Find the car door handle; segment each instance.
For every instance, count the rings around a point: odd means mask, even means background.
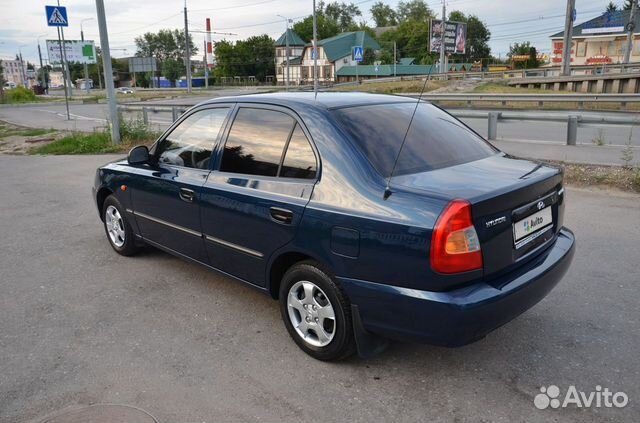
[[[188,202],[193,202],[195,198],[195,192],[192,190],[185,188],[181,188],[179,192],[179,195],[182,200]]]
[[[291,224],[293,220],[293,212],[289,210],[275,207],[271,207],[270,212],[271,218],[275,221],[279,223],[286,224]]]

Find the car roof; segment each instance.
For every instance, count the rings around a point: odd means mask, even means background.
[[[275,93],[254,94],[228,97],[222,97],[206,101],[200,104],[212,104],[222,102],[252,103],[269,104],[288,106],[294,105],[309,106],[319,108],[330,109],[377,104],[415,102],[416,100],[412,98],[398,96],[357,92],[321,92],[316,95],[312,92],[279,92]]]

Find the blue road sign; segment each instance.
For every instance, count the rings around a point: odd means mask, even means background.
[[[354,46],[352,49],[352,60],[358,62],[364,61],[363,60],[363,47],[361,46]]]
[[[45,6],[46,12],[47,22],[48,26],[61,27],[68,27],[68,23],[66,7],[58,6]]]
[[[317,49],[313,48],[312,47],[311,54],[311,58],[312,60],[318,58],[316,57],[317,55]]]
[[[575,22],[577,17],[577,10],[575,8],[572,10],[572,14],[571,18],[572,22]]]

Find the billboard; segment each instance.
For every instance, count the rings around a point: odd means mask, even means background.
[[[92,64],[96,64],[96,52],[94,42],[95,41],[65,40],[62,44],[66,54],[66,59],[69,63]],[[61,54],[58,40],[46,40],[46,45],[50,64],[61,63]]]
[[[156,72],[157,70],[157,63],[155,57],[132,57],[128,59],[129,65],[129,71],[133,73]]]
[[[430,31],[429,51],[432,53],[439,53],[440,51],[443,40],[443,32],[444,36],[445,52],[447,55],[454,54],[466,54],[467,32],[467,27],[466,23],[449,21],[445,22],[444,29],[442,20],[431,20]]]

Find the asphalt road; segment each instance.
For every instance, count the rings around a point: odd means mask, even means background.
[[[308,357],[288,338],[275,301],[248,287],[152,248],[133,258],[120,257],[110,249],[90,196],[95,167],[109,160],[111,156],[38,157],[0,156],[0,328],[0,422],[39,422],[56,411],[96,403],[130,404],[146,410],[165,423],[209,422],[388,421],[451,422],[640,422],[639,302],[640,258],[640,196],[569,188],[566,223],[578,236],[574,263],[563,281],[547,298],[523,315],[477,343],[458,349],[395,343],[381,356],[365,361],[356,357],[341,363],[321,363]],[[630,400],[626,408],[576,408],[537,410],[533,401],[540,387],[555,384],[564,392],[573,384],[579,391],[594,392],[596,385],[626,394]]]

